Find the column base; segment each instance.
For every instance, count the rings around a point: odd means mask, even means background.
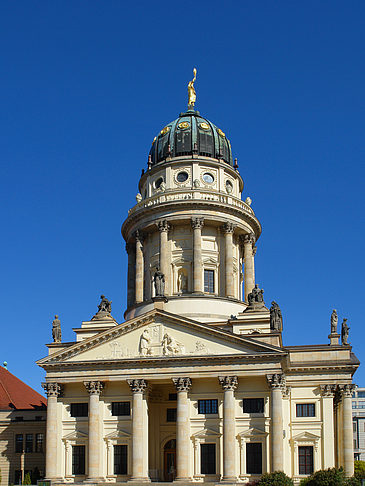
[[[142,477],[134,478],[133,477],[131,478],[127,481],[128,483],[132,482],[133,483],[143,482],[147,483],[151,482],[150,478],[146,477]]]
[[[103,477],[100,477],[96,478],[88,478],[83,481],[83,483],[94,484],[99,484],[101,482],[105,482],[105,478]]]
[[[233,484],[237,483],[237,477],[223,477],[220,481],[220,483],[226,483]]]
[[[192,482],[192,478],[190,477],[178,477],[180,478],[175,478],[173,482],[173,483],[177,482],[180,483],[184,482],[188,483]]]

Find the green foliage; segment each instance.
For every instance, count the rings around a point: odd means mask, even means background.
[[[275,471],[277,472],[263,474],[261,478],[257,484],[260,486],[294,486],[292,479],[287,476],[284,472],[280,471]]]
[[[325,470],[320,470],[314,473],[309,477],[303,480],[300,484],[300,486],[346,486],[345,474],[342,468],[338,469],[334,468],[330,468]]]
[[[361,479],[365,479],[365,461],[363,461],[357,460],[359,461],[354,461],[354,466],[355,472],[354,474],[355,478]]]
[[[24,477],[23,484],[24,485],[30,485],[32,484],[31,479],[31,477],[30,472],[27,472]]]
[[[357,477],[351,477],[346,480],[344,484],[346,485],[344,486],[361,486],[361,480],[356,478]]]

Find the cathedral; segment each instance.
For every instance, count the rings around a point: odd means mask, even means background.
[[[62,342],[59,318],[53,321],[53,343],[48,344],[48,356],[36,362],[47,372],[44,387],[48,397],[46,439],[46,478],[53,483],[196,482],[248,483],[259,478],[262,473],[281,470],[297,482],[319,469],[343,466],[348,477],[353,474],[354,464],[351,399],[354,387],[351,378],[360,364],[347,341],[348,329],[345,319],[339,335],[337,312],[333,311],[327,344],[288,346],[283,345],[283,319],[278,303],[265,304],[263,291],[255,281],[255,257],[261,226],[248,197],[242,196],[244,184],[226,134],[195,109],[196,95],[194,86],[196,70],[188,86],[188,108],[174,121],[165,125],[153,140],[147,164],[140,178],[136,200],[121,228],[128,256],[127,305],[122,324],[113,319],[111,303],[103,294],[94,316],[75,329],[75,342]]]

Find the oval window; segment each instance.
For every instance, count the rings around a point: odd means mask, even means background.
[[[232,193],[233,189],[233,185],[231,181],[229,180],[227,180],[226,183],[226,190],[228,193]]]
[[[187,172],[183,171],[182,171],[177,174],[176,179],[179,183],[181,183],[185,182],[188,178],[189,177]]]
[[[203,174],[203,180],[205,183],[212,184],[214,181],[214,177],[210,172],[209,174],[208,172]]]
[[[161,185],[163,182],[163,178],[161,177],[157,179],[154,184],[156,189],[158,189]]]

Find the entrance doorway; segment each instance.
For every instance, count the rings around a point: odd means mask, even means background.
[[[170,482],[175,480],[176,474],[176,439],[172,439],[165,444],[164,449],[164,480]]]

